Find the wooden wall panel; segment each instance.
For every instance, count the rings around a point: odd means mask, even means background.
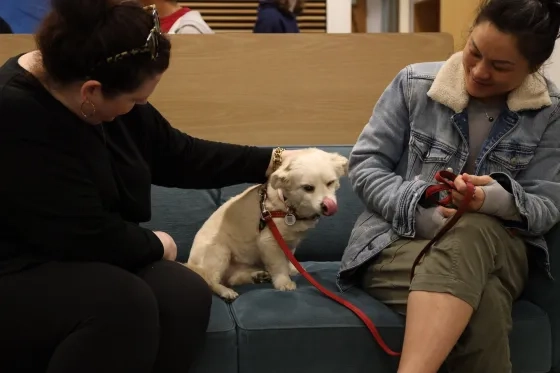
[[[440,0],[423,0],[415,2],[414,7],[414,32],[439,32],[440,24]]]
[[[454,46],[456,52],[463,49],[468,38],[470,28],[480,6],[481,0],[440,0],[441,15],[440,28],[440,32],[450,33],[454,39]]]
[[[173,47],[171,65],[150,100],[174,126],[193,135],[209,139],[249,144],[353,144],[370,117],[374,106],[379,97],[398,71],[410,63],[443,60],[449,57],[453,51],[453,39],[447,34],[298,34],[274,35],[233,33],[210,35],[175,35],[171,36]],[[31,35],[0,35],[0,64],[9,57],[33,49],[34,45]]]
[[[204,19],[215,32],[252,32],[256,19],[258,0],[208,0],[204,1],[195,1],[179,2],[184,6],[188,6],[195,10],[199,11]],[[307,2],[304,13],[298,17],[298,24],[302,33],[326,33],[326,0],[312,0]]]

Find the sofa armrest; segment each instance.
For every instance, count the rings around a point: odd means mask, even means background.
[[[546,240],[549,248],[551,267],[551,274],[555,280],[551,280],[541,271],[531,271],[527,285],[524,292],[523,297],[543,309],[548,315],[551,326],[552,348],[552,360],[551,364],[552,368],[551,373],[556,372],[560,372],[560,224],[557,224],[546,236]]]

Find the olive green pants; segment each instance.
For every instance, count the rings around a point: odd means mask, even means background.
[[[512,325],[511,314],[513,301],[522,293],[528,274],[528,263],[525,243],[519,237],[515,237],[494,218],[481,214],[472,213],[463,215],[454,227],[432,247],[416,268],[414,278],[410,283],[410,273],[413,261],[429,240],[418,240],[400,239],[382,251],[365,270],[362,281],[363,288],[372,296],[402,314],[406,314],[407,299],[410,291],[425,291],[447,293],[463,300],[473,307],[474,311],[467,327],[447,359],[446,366],[450,373],[511,373],[511,367],[508,335]]]

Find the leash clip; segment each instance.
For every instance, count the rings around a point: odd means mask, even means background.
[[[270,211],[266,208],[265,204],[266,196],[266,190],[264,185],[260,187],[259,193],[260,197],[261,217],[263,220],[267,221],[272,219],[272,215]]]
[[[272,218],[272,214],[265,206],[263,202],[261,205],[261,218],[266,221],[266,220],[270,220]]]

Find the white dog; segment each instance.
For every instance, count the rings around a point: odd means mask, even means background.
[[[297,270],[288,260],[262,218],[263,210],[286,213],[285,217],[275,217],[274,221],[283,237],[293,252],[304,236],[305,232],[316,225],[320,215],[329,216],[337,212],[337,205],[335,192],[340,186],[339,181],[342,176],[347,175],[348,160],[339,154],[326,152],[315,148],[307,148],[282,163],[278,169],[270,175],[268,183],[251,187],[226,202],[212,214],[197,233],[186,265],[204,278],[215,293],[223,298],[232,300],[239,296],[230,286],[271,281],[276,289],[284,291],[296,289],[296,285],[289,276],[297,274]]]

